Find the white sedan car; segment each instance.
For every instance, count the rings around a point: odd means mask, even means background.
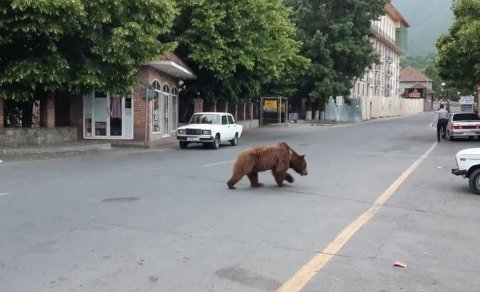
[[[456,154],[455,159],[458,168],[452,169],[452,175],[462,176],[469,179],[469,185],[471,190],[476,194],[480,194],[480,148],[468,148],[460,151]]]
[[[213,149],[218,149],[220,144],[224,142],[228,142],[233,146],[237,145],[238,140],[241,136],[243,127],[235,122],[234,118],[230,113],[222,112],[201,112],[193,114],[188,125],[177,128],[177,138],[180,148],[185,149],[191,143],[201,143],[209,146]]]
[[[448,125],[446,131],[447,137],[450,141],[460,137],[473,139],[475,137],[480,137],[480,117],[476,113],[461,112],[457,113],[451,113],[450,116]]]

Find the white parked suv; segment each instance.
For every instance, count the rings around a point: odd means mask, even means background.
[[[180,148],[185,149],[191,143],[201,143],[209,146],[213,149],[218,149],[220,144],[224,142],[228,142],[233,146],[237,145],[238,141],[241,136],[243,127],[235,122],[234,118],[230,113],[222,112],[201,112],[193,114],[188,125],[177,128],[177,138]]]
[[[457,168],[452,169],[452,174],[469,178],[469,184],[471,191],[477,194],[480,194],[480,148],[469,148],[461,150],[457,153],[455,158],[456,160]]]

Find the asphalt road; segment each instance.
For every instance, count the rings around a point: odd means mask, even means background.
[[[432,119],[431,113],[407,117],[376,120],[352,125],[326,126],[297,125],[286,128],[261,128],[246,132],[237,147],[223,146],[218,151],[195,146],[182,151],[176,145],[148,151],[124,151],[107,154],[29,161],[0,162],[0,291],[276,291],[451,291],[478,291],[480,284],[478,247],[480,243],[480,196],[470,193],[467,180],[450,174],[450,169],[455,167],[454,154],[463,148],[478,147],[479,141],[446,141],[436,144],[435,132],[428,126]],[[251,145],[274,143],[285,140],[298,152],[306,154],[309,176],[303,177],[294,174],[296,182],[283,188],[277,188],[269,172],[259,174],[265,188],[251,189],[245,177],[234,190],[228,190],[226,185],[235,156]],[[396,261],[405,262],[406,268],[393,266]]]

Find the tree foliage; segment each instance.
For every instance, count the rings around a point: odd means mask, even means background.
[[[471,91],[472,87],[480,81],[480,52],[479,48],[480,40],[480,0],[455,0],[453,4],[454,22],[449,29],[448,33],[443,35],[438,39],[436,44],[438,51],[438,55],[437,66],[441,77],[450,83],[455,84],[457,88]]]
[[[372,47],[370,38],[372,34],[370,30],[371,21],[377,19],[384,14],[384,6],[389,1],[381,0],[346,0],[342,1],[332,0],[285,0],[293,9],[293,19],[298,29],[298,39],[303,42],[302,54],[312,60],[304,75],[301,94],[316,99],[323,99],[329,96],[339,94],[348,94],[355,80],[363,75],[366,68],[376,61],[378,57]]]
[[[173,48],[172,43],[160,43],[157,37],[168,32],[175,16],[176,11],[170,0],[98,0],[94,1],[84,0],[9,0],[0,2],[0,94],[7,97],[28,98],[38,95],[66,92],[73,93],[81,93],[93,90],[109,91],[121,93],[128,92],[136,81],[136,73],[140,64],[160,57],[164,52]]]
[[[198,79],[187,83],[187,89],[184,93],[194,96],[198,92],[202,98],[209,100],[216,99],[223,99],[232,101],[249,99],[262,93],[262,87],[267,87],[273,90],[279,89],[281,80],[283,93],[293,90],[286,77],[296,75],[308,61],[299,55],[300,43],[294,40],[295,28],[289,19],[289,11],[283,4],[281,0],[248,0],[244,1],[226,0],[178,0],[181,12],[175,24],[172,36],[180,43],[175,53],[180,57],[197,73]]]

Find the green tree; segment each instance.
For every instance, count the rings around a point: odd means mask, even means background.
[[[95,1],[83,0],[8,0],[0,2],[0,94],[8,98],[30,98],[47,94],[68,93],[82,93],[93,90],[110,91],[121,93],[129,92],[136,79],[136,75],[139,65],[159,57],[166,51],[173,48],[173,43],[162,43],[157,40],[159,36],[168,32],[171,27],[176,11],[170,0],[99,0]]]
[[[377,19],[384,14],[384,6],[389,1],[381,0],[346,0],[342,1],[332,0],[286,0],[287,4],[293,8],[293,19],[298,28],[298,38],[303,44],[301,53],[312,61],[302,78],[303,82],[299,92],[301,96],[307,96],[323,104],[324,100],[330,96],[339,94],[347,95],[352,87],[356,78],[362,77],[366,68],[378,60],[378,56],[375,52],[371,44],[370,38],[372,34],[370,30],[371,21]]]
[[[281,0],[250,0],[246,1],[224,0],[178,0],[181,12],[175,24],[172,39],[178,40],[179,46],[175,52],[197,73],[198,79],[187,82],[187,90],[182,93],[190,97],[199,95],[207,100],[222,99],[230,101],[245,100],[259,96],[265,88],[286,93],[291,92],[295,88],[291,84],[293,78],[308,61],[299,55],[300,43],[294,40],[295,28],[289,19],[289,11],[283,4]]]
[[[460,90],[465,90],[472,93],[474,85],[480,82],[480,50],[478,50],[480,41],[480,0],[455,0],[452,7],[454,15],[454,21],[447,33],[443,35],[438,39],[436,44],[438,51],[437,65],[440,77],[449,83],[456,86]]]
[[[403,68],[410,66],[422,72],[424,72],[426,68],[431,62],[433,60],[436,58],[436,53],[428,53],[430,54],[419,56],[412,56],[408,55],[401,58],[400,62],[400,66]]]

